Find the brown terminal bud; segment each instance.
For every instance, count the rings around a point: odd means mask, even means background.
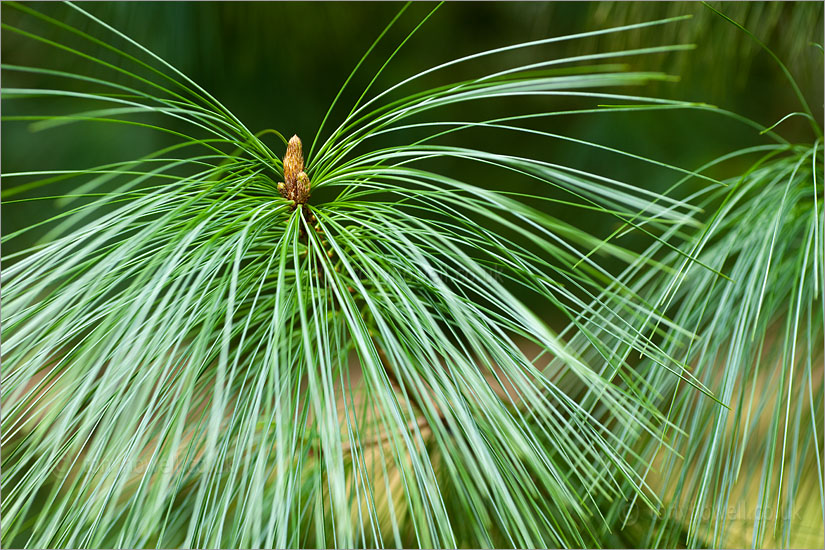
[[[302,150],[302,143],[300,139],[297,135],[293,135],[288,143],[286,152],[283,160],[285,180],[289,183],[294,182],[299,172],[303,171],[304,167],[304,160]]]
[[[289,141],[283,161],[284,171],[284,182],[278,184],[278,192],[285,198],[289,200],[294,201],[292,205],[293,208],[299,204],[305,204],[310,196],[311,183],[307,175],[304,171],[304,160],[302,150],[302,143],[300,139],[296,134]]]

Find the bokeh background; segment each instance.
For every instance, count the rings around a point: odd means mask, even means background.
[[[618,58],[632,70],[662,71],[679,79],[615,92],[710,103],[768,126],[801,107],[778,64],[744,33],[697,2],[458,2],[444,4],[403,48],[376,81],[369,96],[427,68],[465,55],[520,42],[687,14],[694,17],[669,25],[515,51],[477,63],[462,64],[420,79],[408,93],[543,59],[672,44],[695,44],[693,51]],[[253,132],[270,128],[311,141],[332,100],[364,52],[404,4],[381,2],[80,2],[83,8],[142,44],[192,78],[226,106]],[[174,136],[143,128],[83,122],[46,130],[18,117],[84,111],[101,105],[82,99],[3,98],[2,102],[2,172],[9,173],[36,170],[77,169],[139,157],[177,142]],[[713,112],[659,111],[555,117],[530,121],[526,126],[594,142],[691,169],[726,153],[769,141],[754,128]],[[823,44],[823,4],[819,2],[728,2],[711,4],[752,31],[786,63],[820,123],[823,117],[823,52],[813,44]],[[681,174],[602,151],[563,141],[473,130],[440,142],[532,157],[587,170],[655,191],[668,188]],[[33,66],[113,79],[113,70],[5,27],[2,33],[2,62],[6,65]],[[482,120],[510,114],[595,107],[594,99],[506,98],[444,107],[429,116],[438,120]],[[394,48],[436,4],[415,2],[355,75],[326,127],[327,133],[337,125]],[[71,190],[58,184],[13,196],[30,202],[2,203],[2,233],[6,235],[46,220],[66,206],[57,198],[46,198]],[[547,192],[539,184],[513,176],[504,181],[483,166],[465,164],[433,167],[479,186],[534,193]],[[5,3],[0,14],[4,24],[72,47],[83,40]],[[86,83],[4,69],[2,88],[85,89]],[[64,4],[31,2],[25,6],[97,37],[101,28]],[[615,229],[615,220],[563,206],[542,206],[599,236]],[[44,224],[2,244],[3,260],[37,243],[53,224]],[[798,116],[781,123],[780,133],[791,142],[810,142],[815,138],[805,120]],[[102,43],[83,49],[118,67],[123,62]],[[723,177],[743,172],[746,160],[727,164],[711,175]],[[2,180],[4,193],[34,178],[16,177]],[[148,123],[169,124],[168,118],[147,118]],[[267,143],[280,154],[282,145],[275,138]],[[820,539],[821,525],[815,525],[809,534]],[[548,312],[558,329],[566,322]],[[639,247],[630,234],[622,244]]]
[[[696,43],[693,51],[619,58],[632,69],[663,71],[681,80],[617,91],[711,103],[769,125],[800,107],[776,63],[742,32],[697,2],[459,2],[444,4],[388,65],[372,88],[376,93],[419,71],[457,57],[513,43],[684,14],[694,15],[690,20],[635,31],[520,50],[476,64],[461,64],[418,81],[415,90],[474,77],[487,70],[554,57],[671,44]],[[140,42],[192,78],[222,102],[254,132],[268,127],[311,140],[335,94],[369,45],[404,4],[385,2],[342,3],[254,2],[80,2],[85,9]],[[30,121],[7,120],[14,116],[84,110],[100,106],[81,100],[3,99],[2,172],[79,168],[138,157],[174,142],[174,137],[154,131],[112,124],[79,123],[40,132]],[[665,112],[555,117],[528,123],[543,130],[601,143],[691,169],[735,148],[767,141],[751,128],[710,112]],[[822,118],[823,54],[811,42],[822,43],[823,5],[818,2],[734,2],[713,4],[759,36],[787,64],[818,118]],[[502,152],[512,152],[579,167],[654,189],[664,189],[673,182],[677,174],[574,144],[513,134],[503,141],[500,135],[476,131],[460,133],[461,144]],[[4,28],[2,35],[3,64],[36,66],[111,78],[112,71],[72,54]],[[326,130],[334,128],[395,46],[436,4],[414,3],[353,78]],[[595,102],[520,98],[441,108],[434,116],[442,120],[480,119],[504,114],[591,106]],[[2,206],[2,232],[6,234],[53,215],[60,202],[39,200]],[[2,22],[40,36],[79,45],[79,39],[6,4],[2,6]],[[48,16],[97,36],[99,28],[69,7],[58,3],[25,4]],[[52,77],[4,70],[3,88],[55,88]],[[811,131],[799,116],[782,123],[781,132],[791,141],[811,141]],[[2,245],[7,255],[33,245],[50,226],[46,224]],[[461,166],[461,178],[483,186],[501,186],[483,166]],[[14,199],[59,194],[67,189],[50,186]],[[122,61],[100,44],[98,58],[118,65]],[[596,234],[610,231],[603,220],[576,219],[590,224]],[[506,185],[530,192],[535,184],[514,179]],[[4,189],[27,182],[24,177],[4,180]],[[61,80],[60,85],[81,88],[87,84]],[[278,154],[282,146],[274,139],[270,144]]]

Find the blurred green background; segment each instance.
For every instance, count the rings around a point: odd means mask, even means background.
[[[525,49],[436,72],[403,90],[409,93],[541,60],[606,51],[676,44],[697,44],[693,51],[618,58],[632,70],[660,71],[680,77],[678,81],[609,91],[711,103],[769,126],[801,106],[776,62],[744,33],[697,2],[457,2],[443,5],[397,55],[374,84],[369,97],[418,72],[462,56],[515,43],[686,14],[693,18],[664,26]],[[338,90],[365,51],[404,4],[383,2],[80,2],[83,8],[142,44],[192,78],[226,106],[253,132],[272,127],[288,137],[297,132],[308,146]],[[769,142],[753,128],[713,112],[660,111],[555,117],[531,120],[524,126],[595,142],[691,169],[738,148]],[[40,131],[30,121],[4,120],[2,127],[2,172],[9,173],[36,170],[80,169],[116,161],[134,159],[177,142],[174,136],[139,127],[86,122]],[[751,30],[786,63],[820,123],[823,117],[823,53],[810,43],[823,43],[823,2],[720,2],[711,4]],[[576,167],[658,192],[669,187],[681,174],[581,145],[523,134],[472,130],[441,141],[497,152],[511,153]],[[117,75],[109,68],[6,28],[2,33],[3,64],[40,67],[111,79]],[[427,120],[481,120],[513,114],[594,107],[593,98],[503,98],[445,107],[429,114]],[[395,47],[436,4],[414,2],[353,78],[324,132],[334,129]],[[3,23],[45,39],[80,48],[117,67],[125,63],[102,44],[92,44],[4,3],[0,13]],[[456,164],[436,166],[445,173],[480,186],[546,194],[548,189],[526,178],[506,177],[479,164]],[[68,113],[101,107],[99,103],[81,99],[4,98],[1,105],[4,117]],[[2,203],[2,233],[6,235],[49,218],[65,207],[58,199]],[[95,36],[108,36],[117,47],[129,46],[67,6],[57,3],[26,3],[28,7]],[[87,90],[87,83],[4,69],[2,87]],[[542,205],[556,215],[603,237],[616,228],[615,220],[569,207]],[[52,225],[47,223],[2,244],[3,258],[36,244]],[[805,120],[798,116],[782,123],[779,132],[791,142],[810,142],[815,138]],[[16,195],[13,199],[35,199],[69,192],[72,186],[60,183]],[[749,158],[711,173],[720,178],[747,170]],[[2,180],[4,191],[34,179],[17,177]],[[266,142],[280,155],[284,146],[270,135]],[[633,234],[621,244],[638,248]],[[142,120],[169,125],[168,117]],[[565,319],[554,319],[557,328],[564,327]]]
[[[746,35],[697,2],[462,2],[444,4],[403,48],[374,84],[370,96],[417,72],[458,57],[508,44],[684,14],[694,14],[690,20],[635,31],[520,50],[476,63],[461,64],[419,80],[408,92],[474,77],[501,68],[548,58],[669,44],[696,43],[695,51],[619,58],[635,70],[656,70],[679,76],[681,80],[615,91],[712,103],[769,125],[800,107],[776,63]],[[192,78],[227,106],[253,133],[268,127],[310,141],[334,96],[363,53],[403,3],[184,2],[80,2],[83,8],[140,42]],[[554,117],[532,121],[528,126],[612,146],[689,168],[745,145],[767,142],[751,128],[713,113],[673,111]],[[141,156],[175,142],[175,137],[142,128],[87,122],[41,131],[27,121],[4,121],[2,128],[2,168],[5,173],[32,170],[80,168]],[[819,2],[736,2],[713,4],[761,37],[788,65],[817,116],[822,119],[823,55],[811,42],[822,43],[823,4]],[[652,189],[664,189],[679,177],[674,173],[582,146],[543,138],[474,131],[453,136],[452,142],[499,152],[516,153],[585,169]],[[4,28],[2,35],[2,63],[59,69],[86,75],[112,77],[112,70]],[[510,114],[594,106],[594,101],[547,97],[492,100],[443,108],[429,116],[438,120],[477,120]],[[334,128],[393,49],[436,4],[413,3],[353,79],[325,131]],[[2,22],[48,39],[79,46],[116,65],[123,63],[101,44],[91,45],[10,5],[2,6]],[[6,234],[54,215],[59,205],[54,199],[2,205],[2,232]],[[83,110],[101,106],[84,100],[3,99],[3,117]],[[478,185],[536,192],[535,183],[514,179],[502,182],[482,166],[439,167]],[[3,87],[84,89],[88,84],[15,71],[3,71]],[[67,6],[56,3],[33,3],[25,5],[96,36],[105,36],[97,26]],[[812,133],[799,116],[781,124],[781,133],[791,141],[811,141]],[[49,224],[4,244],[3,251],[10,254],[36,243]],[[65,193],[70,187],[55,185],[13,197],[28,198]],[[602,220],[582,218],[577,210],[575,222],[591,224],[593,233],[604,234],[613,229]],[[28,181],[24,177],[4,180],[5,189]],[[273,138],[268,144],[280,155],[284,146]],[[126,42],[114,38],[112,44],[122,47]]]

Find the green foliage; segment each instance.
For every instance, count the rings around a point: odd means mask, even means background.
[[[659,517],[624,506],[620,520],[646,518],[634,544],[644,547],[705,546],[815,546],[822,530],[800,531],[800,526],[821,524],[822,488],[823,347],[822,267],[823,263],[822,151],[820,139],[811,147],[782,144],[757,146],[726,155],[710,164],[753,158],[745,174],[698,191],[690,200],[714,215],[683,251],[732,278],[729,283],[668,251],[662,263],[681,262],[676,275],[639,270],[632,286],[689,333],[669,332],[662,351],[691,366],[691,372],[725,407],[666,375],[658,365],[643,359],[637,367],[672,424],[682,430],[647,438],[638,451],[656,465],[646,477],[670,503]]]
[[[171,135],[176,143],[148,155],[77,170],[42,170],[5,174],[4,209],[25,191],[40,189],[62,206],[37,246],[3,258],[3,544],[24,547],[581,547],[625,543],[652,546],[726,544],[731,538],[726,511],[739,489],[760,486],[752,544],[762,545],[769,533],[768,512],[793,513],[805,499],[823,502],[821,465],[823,282],[822,142],[793,146],[768,129],[772,143],[728,154],[697,171],[527,126],[546,117],[685,110],[718,112],[763,130],[763,126],[711,106],[630,95],[621,89],[672,78],[662,73],[629,70],[615,60],[694,48],[680,44],[562,57],[492,69],[484,63],[526,48],[684,24],[681,16],[496,48],[444,62],[371,95],[384,69],[421,25],[404,35],[339,123],[335,108],[366,58],[406,14],[405,5],[368,50],[336,97],[314,139],[304,141],[313,196],[298,207],[278,195],[285,137],[275,129],[254,133],[216,99],[168,63],[76,4],[68,4],[94,26],[82,31],[26,5],[5,3],[61,38],[3,23],[3,29],[79,57],[109,76],[4,64],[5,74],[53,77],[54,88],[3,88],[3,101],[68,102],[62,113],[5,116],[40,130],[87,122],[153,129]],[[680,179],[665,192],[543,159],[455,144],[470,130],[493,132],[502,144],[514,133],[568,142],[667,170]],[[442,108],[475,105],[500,97],[574,98],[581,107],[445,121]],[[609,238],[547,212],[552,205],[600,216],[619,227]],[[473,79],[427,87],[428,77],[473,62],[480,73]],[[463,178],[464,166],[485,165],[503,184],[492,190]],[[717,179],[713,168],[754,157],[749,169],[738,177]],[[517,177],[538,183],[539,193],[514,192],[507,182]],[[568,326],[558,334],[543,317],[552,309]],[[792,521],[777,530],[781,544],[795,541]],[[625,524],[633,511],[646,519],[640,532]],[[34,225],[3,236],[4,244],[34,230]],[[398,140],[396,145],[374,147],[380,135]],[[645,243],[642,247],[621,244],[627,234]]]

